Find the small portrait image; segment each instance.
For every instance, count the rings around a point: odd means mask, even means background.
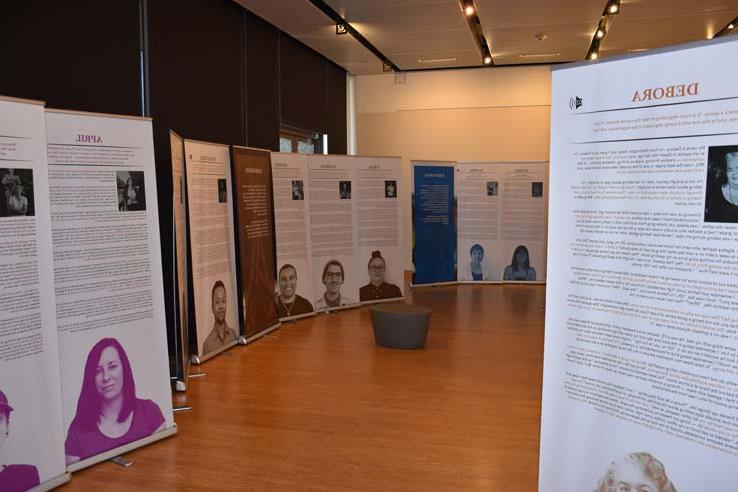
[[[218,203],[227,203],[227,182],[225,178],[221,178],[217,180],[218,186]]]
[[[487,180],[486,185],[487,196],[498,196],[498,181],[488,181]]]
[[[396,180],[385,180],[385,198],[396,198],[397,196],[397,184]]]
[[[531,196],[534,197],[542,197],[543,195],[543,182],[532,182],[532,187]]]
[[[599,479],[595,492],[627,491],[638,492],[676,492],[676,488],[667,476],[664,465],[649,453],[643,452],[635,452],[611,463],[603,477]]]
[[[339,189],[340,199],[351,199],[351,181],[339,181]]]
[[[503,275],[503,280],[510,281],[536,281],[536,271],[530,264],[530,256],[527,247],[523,245],[519,245],[515,249],[513,253],[510,265],[505,267]]]
[[[708,159],[706,183],[706,192],[704,221],[716,223],[738,223],[738,144],[730,146],[714,146],[708,148]]]
[[[304,185],[303,180],[292,180],[292,200],[304,200]]]
[[[4,392],[0,389],[0,463],[4,463],[0,466],[0,490],[17,491],[23,491],[32,489],[40,484],[39,472],[36,466],[31,464],[24,464],[8,463],[3,460],[3,447],[12,434],[23,437],[23,428],[16,429],[14,425],[11,425],[11,413],[20,411],[22,415],[23,409],[23,405],[18,405],[18,401],[10,401]]]
[[[2,176],[2,186],[3,194],[0,198],[0,217],[34,216],[34,192],[33,175],[31,169],[8,168],[0,168],[0,176]]]
[[[120,212],[131,211],[142,211],[146,210],[146,203],[144,177],[144,171],[117,171],[116,175],[118,198],[118,208]]]

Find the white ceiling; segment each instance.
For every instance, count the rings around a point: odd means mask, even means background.
[[[482,66],[481,56],[461,10],[458,0],[326,0],[327,4],[342,16],[371,43],[403,70]],[[585,58],[606,0],[475,0],[486,39],[490,45],[495,65],[579,61]],[[616,16],[601,46],[600,57],[705,39],[716,32],[738,15],[738,0],[622,0],[621,13]],[[241,5],[327,57],[353,74],[382,73],[382,62],[350,35],[336,36],[334,22],[307,0],[236,0]],[[538,41],[535,35],[544,35],[545,39]]]

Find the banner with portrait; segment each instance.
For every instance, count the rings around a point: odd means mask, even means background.
[[[272,191],[271,166],[270,151],[234,146],[232,150],[235,188],[238,251],[243,317],[242,331],[247,340],[251,340],[274,328],[279,325],[274,293],[276,269],[274,223],[274,203]]]
[[[68,480],[64,458],[64,439],[60,385],[58,340],[54,294],[48,171],[46,157],[46,129],[43,103],[0,97],[0,164],[6,167],[0,168],[0,264],[3,277],[0,293],[0,462],[0,490],[23,491],[38,487],[49,489]]]
[[[192,284],[195,316],[196,362],[200,363],[236,344],[240,335],[240,328],[237,303],[241,301],[237,292],[232,196],[230,150],[229,146],[185,139],[185,159]]]
[[[74,471],[175,433],[172,409],[165,317],[155,169],[151,119],[144,118],[53,110],[46,110],[46,118],[55,288],[66,462],[69,470]]]
[[[313,274],[311,256],[311,240],[310,211],[308,203],[309,191],[307,156],[303,154],[283,153],[271,153],[277,268],[277,284],[274,298],[278,317],[282,320],[296,319],[314,314],[315,310],[313,304],[316,296],[313,287]]]
[[[457,278],[460,282],[545,282],[546,268],[547,206],[547,162],[459,162],[456,166],[456,183],[459,256]]]
[[[412,207],[413,239],[412,252],[414,268],[413,277],[413,285],[433,284],[452,282],[456,280],[457,241],[455,195],[455,162],[412,161]]]
[[[402,266],[403,252],[402,248],[403,234],[401,205],[405,198],[401,191],[401,159],[390,157],[351,157],[354,204],[354,220],[357,245],[357,265],[356,269],[359,286],[359,299],[362,303],[383,301],[402,298],[404,290],[404,272]]]
[[[170,145],[172,172],[172,205],[174,249],[173,268],[174,275],[173,290],[170,294],[174,297],[174,336],[175,344],[173,348],[176,370],[176,389],[182,391],[186,388],[190,365],[189,328],[189,284],[187,263],[188,259],[187,234],[187,212],[184,161],[184,140],[174,132],[170,130]]]
[[[307,155],[308,166],[310,227],[312,272],[313,272],[312,285],[315,298],[313,305],[316,311],[327,311],[340,309],[358,304],[359,300],[359,285],[357,275],[357,241],[354,214],[356,200],[352,157],[331,155]]]
[[[557,67],[552,72],[551,187],[548,280],[539,481],[539,490],[627,490],[682,491],[735,490],[738,483],[738,406],[736,399],[738,380],[738,250],[738,89],[735,66],[725,61],[738,59],[738,39],[732,36],[642,54]]]

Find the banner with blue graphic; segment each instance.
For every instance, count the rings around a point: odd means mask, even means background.
[[[414,266],[413,285],[456,281],[456,228],[454,184],[455,163],[437,163],[413,162],[413,258]]]

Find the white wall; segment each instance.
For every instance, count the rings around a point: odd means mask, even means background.
[[[504,67],[406,73],[405,84],[395,84],[394,74],[356,76],[357,154],[371,156],[401,156],[403,163],[403,188],[405,199],[405,269],[411,269],[410,160],[548,161],[550,125],[550,68],[546,66]]]

